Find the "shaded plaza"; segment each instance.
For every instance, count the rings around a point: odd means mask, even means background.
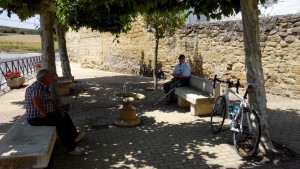
[[[78,129],[87,131],[86,137],[78,144],[86,149],[86,153],[82,156],[70,156],[58,140],[54,150],[48,168],[118,168],[247,168],[300,168],[299,156],[295,153],[288,153],[270,160],[259,156],[252,160],[244,160],[238,156],[232,144],[231,131],[225,131],[215,136],[210,130],[210,117],[200,117],[191,115],[188,108],[181,108],[175,105],[169,106],[160,103],[155,108],[151,106],[163,95],[163,91],[149,91],[144,89],[152,85],[152,78],[143,77],[102,71],[82,68],[77,64],[72,63],[72,72],[75,77],[74,89],[70,95],[62,97],[62,102],[70,105],[69,113]],[[282,144],[299,153],[300,147],[298,143],[300,138],[299,130],[300,108],[297,100],[268,95],[268,105],[270,116],[272,138]],[[144,94],[146,98],[134,104],[142,121],[141,125],[134,127],[118,127],[112,124],[118,115],[118,110],[122,105],[110,100],[114,92],[122,91],[125,83],[128,92],[135,92]],[[0,96],[1,112],[0,138],[7,131],[20,116],[24,114],[24,100],[25,86],[21,89],[13,90]],[[32,84],[33,79],[25,84]]]

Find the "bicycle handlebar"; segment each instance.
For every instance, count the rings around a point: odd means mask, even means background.
[[[217,78],[217,75],[214,76],[213,85],[214,90],[216,86],[215,87],[216,82],[225,83],[229,84],[228,85],[228,88],[230,88],[235,84],[231,81],[229,80],[231,79],[227,79],[226,82]],[[241,79],[238,79],[236,84],[235,85],[237,93],[239,93],[238,90],[238,89],[240,85],[240,81],[239,80]]]
[[[221,83],[224,83],[226,81],[223,81],[217,78],[217,75],[214,76],[213,85],[214,90],[216,86],[215,87],[216,81],[217,81]]]
[[[217,78],[217,75],[214,76],[213,85],[214,90],[215,88],[216,82],[225,83],[229,84],[228,85],[228,88],[230,88],[234,85],[232,81],[229,80],[231,79],[227,79],[226,82]],[[248,83],[248,85],[245,93],[243,98],[246,99],[247,99],[247,97],[248,91],[249,91],[253,88],[257,87],[257,85],[253,83]],[[236,93],[239,93],[238,90],[241,85],[240,83],[240,79],[238,79],[236,84],[235,85],[236,89]]]

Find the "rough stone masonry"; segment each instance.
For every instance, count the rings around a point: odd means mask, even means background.
[[[177,62],[177,56],[184,53],[192,66],[192,73],[195,74],[213,78],[214,74],[218,74],[224,78],[230,77],[234,79],[239,78],[245,82],[246,77],[244,51],[242,21],[227,21],[217,22],[188,24],[178,30],[175,35],[169,38],[162,39],[159,44],[158,59],[163,70],[168,76]],[[122,34],[117,40],[113,34],[94,32],[84,28],[77,32],[69,31],[67,34],[67,45],[69,54],[71,61],[80,62],[82,66],[111,71],[135,74],[140,74],[142,70],[142,66],[147,67],[153,67],[154,53],[154,39],[153,34],[147,32],[140,17],[136,22],[132,24],[132,30],[126,34]],[[300,14],[290,15],[260,18],[260,43],[263,57],[262,60],[266,89],[268,93],[300,99]]]

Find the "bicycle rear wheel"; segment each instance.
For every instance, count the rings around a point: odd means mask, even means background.
[[[223,96],[219,96],[216,100],[214,104],[214,106],[211,115],[211,129],[213,133],[217,133],[220,132],[223,125],[226,113],[226,106],[225,97]]]
[[[241,132],[233,131],[233,138],[234,144],[236,148],[237,153],[242,157],[245,158],[253,156],[257,151],[260,140],[261,134],[261,126],[257,113],[253,110],[246,110],[242,113],[244,113],[243,124],[242,129],[243,127],[243,132]],[[237,119],[235,127],[240,130],[241,119],[239,114],[239,116]],[[247,118],[248,119],[250,120],[248,122]]]

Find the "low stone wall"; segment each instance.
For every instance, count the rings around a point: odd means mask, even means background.
[[[232,77],[233,79],[240,78],[243,83],[246,79],[243,34],[243,30],[241,21],[225,21],[223,22],[189,24],[178,30],[174,36],[160,41],[158,55],[159,61],[163,70],[167,75],[171,72],[175,65],[179,54],[185,54],[188,62],[192,65],[192,73],[213,78],[215,73],[224,78]],[[92,32],[86,29],[82,29],[78,32],[68,32],[67,37],[67,43],[70,60],[79,62],[84,66],[105,70],[136,74],[139,74],[141,70],[141,65],[153,65],[154,55],[154,37],[144,29],[144,23],[139,19],[137,22],[133,23],[133,28],[129,33],[121,35],[117,42],[114,36],[108,33],[104,33]],[[295,98],[300,98],[300,15],[288,15],[266,18],[262,18],[260,26],[260,35],[262,55],[262,61],[266,86],[266,91],[270,93]]]

